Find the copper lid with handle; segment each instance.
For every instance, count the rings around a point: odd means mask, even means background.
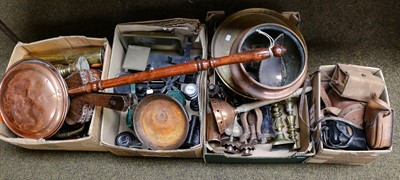
[[[57,72],[53,65],[38,60],[24,60],[16,63],[9,68],[2,81],[0,87],[0,111],[6,124],[12,132],[19,136],[34,139],[45,138],[52,137],[62,125],[68,111],[69,103],[67,88],[63,78]]]

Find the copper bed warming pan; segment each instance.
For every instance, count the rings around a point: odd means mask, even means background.
[[[270,57],[272,52],[274,56],[282,56],[286,51],[284,47],[277,45],[271,49],[265,48],[257,49],[223,57],[206,60],[191,61],[187,63],[137,73],[126,76],[89,83],[80,87],[68,89],[66,82],[57,72],[54,66],[47,62],[41,60],[31,59],[22,60],[12,65],[6,72],[0,86],[0,112],[8,128],[17,135],[23,138],[39,139],[43,138],[45,139],[50,137],[58,131],[64,122],[70,105],[70,95],[79,96],[85,96],[85,94],[94,92],[108,88],[157,79],[191,73],[218,67],[222,65],[252,61],[259,61]]]

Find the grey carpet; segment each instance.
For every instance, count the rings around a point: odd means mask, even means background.
[[[310,72],[315,71],[320,65],[334,64],[339,62],[378,67],[382,69],[387,83],[391,105],[395,110],[399,109],[399,62],[400,53],[398,44],[400,28],[400,2],[393,0],[376,1],[370,0],[361,1],[353,0],[324,1],[298,0],[289,0],[275,1],[267,0],[239,1],[203,0],[172,0],[168,1],[144,0],[129,1],[125,0],[96,1],[92,0],[39,1],[19,0],[1,0],[0,5],[0,17],[20,38],[25,43],[62,35],[83,35],[95,37],[106,37],[111,41],[115,25],[122,22],[179,17],[197,18],[204,21],[206,10],[225,10],[229,13],[249,7],[261,7],[268,8],[278,11],[300,11],[302,20],[300,28],[307,42],[309,50],[309,60]],[[201,159],[187,159],[120,157],[109,153],[79,152],[37,151],[24,149],[4,142],[0,142],[0,179],[70,179],[74,178],[85,179],[276,179],[400,179],[400,156],[398,146],[398,140],[400,136],[398,119],[395,119],[393,152],[364,166],[333,165],[325,164],[269,164],[265,165],[243,164],[239,165],[221,164],[204,164]],[[14,45],[5,35],[0,32],[0,71],[3,75]]]

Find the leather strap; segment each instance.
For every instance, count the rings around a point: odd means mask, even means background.
[[[324,85],[323,87],[321,83],[320,88],[320,94],[321,98],[324,103],[326,107],[332,107],[332,103],[329,97],[328,96],[328,95],[324,87]]]
[[[358,104],[353,104],[349,106],[348,106],[339,113],[338,116],[350,121],[362,127],[364,127],[364,118],[365,104],[363,103],[356,103]]]
[[[326,107],[325,108],[321,110],[321,112],[324,116],[331,115],[335,115],[335,116],[343,118],[350,121],[354,124],[356,124],[361,127],[364,127],[364,119],[365,103],[363,103],[355,101],[344,100],[338,95],[332,94],[337,92],[332,92],[328,93],[332,96],[328,96],[328,94],[325,89],[321,84],[320,88],[320,92],[321,98],[324,103]],[[336,102],[336,104],[340,104],[338,102],[342,101],[342,99],[344,103],[339,106],[344,108],[342,109],[338,107],[333,107],[331,103]],[[332,100],[330,99],[333,98]]]

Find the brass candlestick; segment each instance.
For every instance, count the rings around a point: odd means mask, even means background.
[[[288,98],[290,99],[285,100],[286,111],[288,115],[286,117],[288,125],[288,129],[289,139],[293,141],[294,143],[292,149],[292,150],[296,150],[300,148],[300,146],[297,137],[296,121],[296,117],[293,113],[294,109],[294,99],[292,98]]]
[[[274,146],[278,146],[291,144],[295,143],[291,140],[286,138],[283,131],[284,123],[281,117],[282,116],[281,109],[282,109],[279,105],[279,103],[276,103],[272,105],[271,113],[272,111],[272,117],[274,118],[275,122],[275,127],[276,135],[275,140],[272,145]]]
[[[90,68],[90,67],[89,63],[85,57],[79,57],[78,59],[71,64],[67,65],[57,64],[55,66],[58,72],[62,77],[66,77],[71,74],[78,71],[85,69],[89,70]]]

